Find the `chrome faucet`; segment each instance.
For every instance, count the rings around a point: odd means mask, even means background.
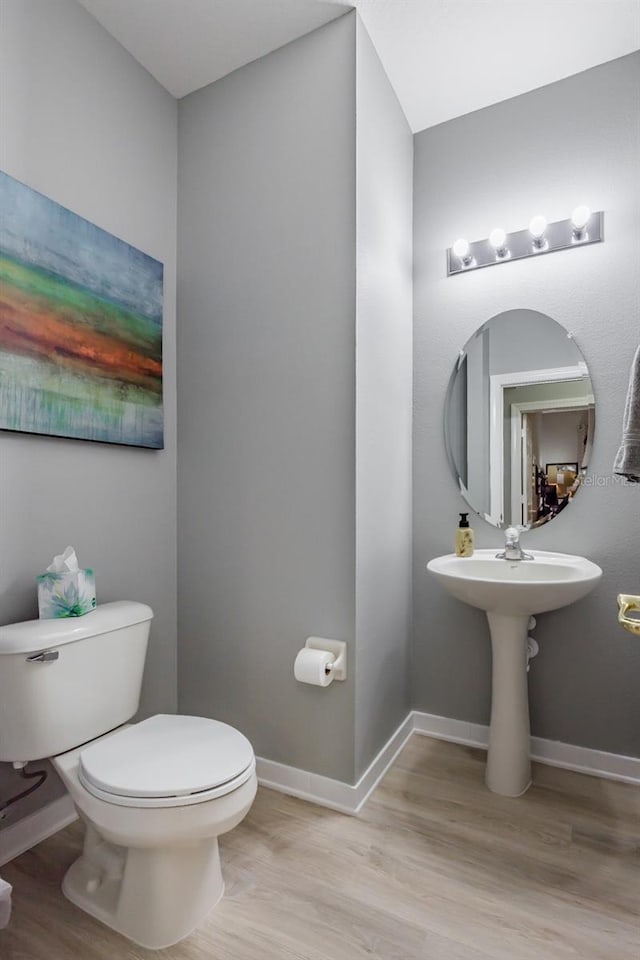
[[[505,550],[495,555],[497,559],[503,559],[511,561],[533,560],[534,556],[523,551],[520,542],[520,532],[518,528],[514,527],[508,527],[505,532]]]

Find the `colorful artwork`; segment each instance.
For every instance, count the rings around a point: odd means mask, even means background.
[[[0,171],[0,429],[157,448],[163,448],[162,371],[162,325],[163,265],[159,262]]]

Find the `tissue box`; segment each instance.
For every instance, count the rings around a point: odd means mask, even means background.
[[[84,568],[73,571],[57,572],[47,572],[37,577],[39,615],[40,619],[51,619],[77,617],[81,616],[96,608],[95,578],[93,569]]]

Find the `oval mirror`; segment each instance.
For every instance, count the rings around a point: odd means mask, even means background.
[[[572,501],[584,479],[593,442],[595,415],[595,400],[587,366],[571,335],[551,317],[532,310],[516,309],[494,316],[478,329],[461,351],[451,378],[445,409],[445,433],[448,456],[462,494],[469,506],[492,525],[537,527],[556,517]]]

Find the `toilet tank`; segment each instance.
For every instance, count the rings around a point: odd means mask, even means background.
[[[79,618],[28,621],[0,627],[0,761],[31,761],[60,754],[113,729],[129,720],[138,709],[152,610],[143,603],[118,601],[100,605],[93,611]]]

